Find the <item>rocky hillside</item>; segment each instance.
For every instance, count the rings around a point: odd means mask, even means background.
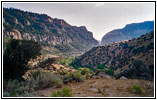
[[[132,40],[116,43],[115,43],[108,45],[95,47],[81,56],[74,62],[71,64],[74,66],[91,67],[96,69],[97,67],[101,65],[101,66],[110,68],[114,70],[114,73],[117,78],[124,76],[130,78],[135,78],[148,79],[149,80],[153,79],[154,73],[154,31],[152,31],[144,35],[140,36],[142,37],[132,39]]]
[[[54,19],[49,16],[45,14],[39,14],[30,12],[26,12],[18,9],[9,8],[11,9],[3,8],[3,36],[6,37],[17,39],[21,39],[32,40],[36,41],[41,42],[42,45],[47,46],[55,47],[57,50],[62,52],[70,50],[69,51],[69,52],[76,51],[84,51],[96,45],[98,45],[98,41],[93,38],[93,34],[87,30],[85,26],[79,26],[81,27],[73,26],[72,26],[65,21],[61,19],[57,19],[57,18]]]
[[[102,38],[102,42],[101,43],[102,45],[115,42],[119,42],[125,40],[130,40],[130,39],[138,37],[147,33],[154,29],[154,21],[144,21],[146,22],[138,23],[127,24],[124,28],[120,29],[116,29],[109,32]]]

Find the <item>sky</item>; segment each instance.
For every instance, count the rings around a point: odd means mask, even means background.
[[[8,3],[3,3],[3,7],[7,8],[11,7],[20,9],[25,11],[29,11],[42,14],[46,14],[53,18],[63,19],[68,23],[71,25],[78,26],[86,26],[87,30],[92,32],[93,33],[93,37],[98,40],[101,40],[102,38],[106,33],[115,29],[123,28],[126,24],[135,23],[146,21],[154,20],[155,16],[155,3],[151,2],[134,2],[136,3],[130,2],[132,3],[126,2],[97,2],[99,3],[93,2],[95,3],[91,2],[85,3],[87,2],[67,3],[57,3],[53,2],[45,3],[41,2],[29,3],[20,3],[6,2]]]

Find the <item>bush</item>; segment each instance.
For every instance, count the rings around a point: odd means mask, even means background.
[[[139,53],[143,53],[146,52],[146,47],[144,46],[143,46],[133,49],[133,54],[135,55]]]
[[[122,76],[129,78],[136,79],[140,79],[151,80],[152,78],[150,72],[150,71],[146,66],[142,60],[134,60],[132,66],[131,64],[129,69],[125,69],[121,71],[121,72],[116,75],[116,78],[120,78]]]
[[[51,95],[53,97],[61,97],[62,95],[61,91],[55,91],[57,92],[52,92]]]
[[[104,69],[105,65],[103,64],[99,64],[98,66],[97,64],[97,69]]]
[[[133,86],[128,88],[128,91],[132,93],[139,94],[143,94],[144,93],[142,88],[139,86],[134,86],[136,85]]]
[[[43,70],[39,69],[35,71],[33,71],[30,73],[28,78],[26,79],[33,85],[31,86],[35,88],[33,89],[41,89],[50,87],[54,86],[59,87],[61,87],[63,83],[62,79],[60,78],[56,75],[50,72],[44,72]]]
[[[78,71],[76,72],[71,72],[67,73],[67,76],[66,74],[63,81],[65,82],[63,83],[74,82],[72,81],[76,82],[80,82],[84,81],[85,77]]]
[[[146,66],[142,60],[134,60],[132,68],[133,72],[132,74],[132,78],[139,78],[144,77],[142,78],[147,78],[150,76],[145,73],[148,73],[149,70]]]
[[[93,71],[87,68],[78,68],[78,70],[82,75],[86,75],[94,73],[93,72]]]
[[[60,91],[52,92],[51,96],[54,97],[71,97],[72,95],[71,90],[68,88],[62,88],[62,91]]]
[[[103,69],[105,73],[110,75],[113,76],[114,74],[114,70],[113,70],[110,68],[105,68]]]
[[[63,83],[63,81],[57,76],[50,72],[44,72],[43,70],[39,69],[37,70],[29,73],[29,74],[26,80],[27,81],[21,81],[21,82],[17,80],[8,80],[8,82],[5,82],[4,85],[4,89],[3,96],[12,97],[22,97],[20,96],[25,97],[34,96],[34,90],[36,89],[40,89],[47,88],[52,86],[61,87]]]
[[[63,58],[65,59],[61,59],[59,62],[59,64],[62,64],[68,66],[72,63],[73,59],[71,58]]]
[[[74,80],[77,82],[82,82],[84,80],[82,74],[79,72],[77,72],[72,75],[74,76],[73,79]]]
[[[22,75],[28,70],[27,64],[28,62],[31,58],[35,58],[39,55],[40,55],[41,46],[36,42],[23,40],[16,40],[12,39],[14,40],[10,40],[7,46],[3,56],[3,73],[4,79],[16,79],[20,80],[22,79]]]
[[[5,85],[4,83],[4,87],[3,96],[6,97],[25,97],[34,96],[34,90],[31,86],[30,83],[29,83],[26,81],[20,82],[17,80],[8,80],[8,81]]]
[[[68,88],[64,88],[63,87],[62,92],[63,97],[71,97],[72,95],[71,90]]]
[[[3,37],[3,53],[4,53],[7,46],[10,39],[5,37]]]

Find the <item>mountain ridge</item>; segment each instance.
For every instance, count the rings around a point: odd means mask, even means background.
[[[89,51],[85,53],[76,59],[72,64],[72,66],[76,66],[87,67],[93,69],[97,69],[99,65],[103,67],[112,68],[110,69],[114,70],[114,75],[118,78],[122,76],[124,76],[130,78],[139,78],[149,80],[153,80],[154,70],[154,31],[152,31],[140,37],[130,40],[121,42],[118,42],[110,44],[103,46],[94,47]]]
[[[65,46],[69,48],[73,51],[78,51],[83,52],[92,47],[98,45],[98,41],[94,39],[93,34],[93,33],[87,30],[85,26],[79,26],[81,27],[73,26],[72,26],[62,19],[54,18],[54,19],[49,16],[45,14],[41,14],[24,11],[18,9],[10,8],[3,8],[3,35],[4,37],[8,37],[16,39],[23,39],[37,41],[42,42],[42,44],[53,46],[53,47],[58,46]]]
[[[102,45],[115,42],[119,42],[125,40],[129,40],[140,36],[147,33],[148,32],[149,32],[154,29],[154,21],[143,21],[145,22],[136,23],[132,23],[128,24],[124,27],[120,29],[115,29],[109,32],[105,35],[104,35],[102,39],[101,44]]]

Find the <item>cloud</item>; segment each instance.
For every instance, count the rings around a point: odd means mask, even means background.
[[[95,6],[96,7],[104,6],[104,3],[96,3]]]

